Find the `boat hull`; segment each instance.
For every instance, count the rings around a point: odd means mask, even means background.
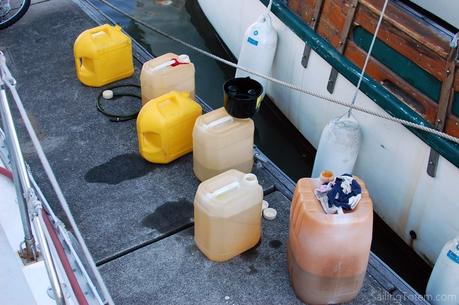
[[[375,211],[399,236],[430,264],[434,262],[444,243],[459,234],[459,226],[454,211],[459,210],[459,202],[455,188],[459,183],[459,169],[445,158],[440,157],[436,177],[432,178],[426,172],[430,150],[428,145],[402,125],[355,111],[354,114],[362,127],[362,142],[354,173],[364,179],[374,202]],[[272,72],[274,77],[312,91],[344,100],[350,101],[356,86],[339,74],[333,96],[329,94],[326,87],[331,67],[329,63],[312,50],[307,69],[301,65],[304,46],[304,42],[277,17],[273,17],[273,22],[279,36],[277,52],[274,60]],[[346,110],[344,107],[270,83],[266,92],[274,101],[277,106],[313,146],[317,148],[322,130],[331,119],[343,114]],[[259,0],[227,0],[221,1],[199,0],[200,5],[211,23],[232,52],[237,58],[245,30],[266,8]],[[370,110],[385,113],[383,109],[361,92],[356,103]]]

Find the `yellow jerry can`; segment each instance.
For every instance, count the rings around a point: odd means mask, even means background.
[[[182,92],[172,91],[146,103],[142,108],[137,118],[137,130],[140,154],[147,160],[154,163],[168,163],[192,151],[192,131],[196,120],[202,113],[202,107],[191,98],[188,92]]]
[[[134,72],[131,39],[125,34],[121,30],[120,26],[111,26],[107,24],[89,29],[81,33],[76,40],[74,46],[74,54],[77,77],[83,84],[94,87],[99,87],[118,80],[131,76]]]

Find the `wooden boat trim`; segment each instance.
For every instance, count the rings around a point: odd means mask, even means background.
[[[435,127],[439,130],[443,131],[446,123],[446,119],[448,114],[448,108],[452,108],[454,93],[454,82],[456,66],[456,62],[458,58],[459,53],[459,49],[457,43],[458,37],[455,37],[456,40],[449,53],[447,61],[447,65],[444,73],[445,75],[441,90],[439,102],[437,115],[435,123]],[[439,158],[439,153],[433,149],[431,149],[428,163],[427,172],[430,176],[435,177]]]
[[[389,12],[385,16],[385,21],[387,22],[412,38],[424,46],[435,52],[445,59],[448,55],[448,46],[452,36],[443,32],[442,38],[436,38],[438,33],[434,33],[426,24],[419,23],[413,28],[420,29],[420,31],[416,31],[412,30],[413,27],[408,26],[410,21],[409,14],[400,10],[401,5],[398,3],[389,2],[387,11]],[[378,16],[380,15],[380,8],[383,4],[384,0],[360,0],[364,6],[365,6],[374,14]],[[399,14],[395,13],[396,10]]]
[[[360,70],[356,65],[347,58],[341,55],[333,46],[333,45],[314,31],[297,15],[288,7],[279,1],[275,0],[272,7],[272,12],[301,39],[307,43],[311,48],[341,74],[356,86],[358,81]],[[362,82],[361,89],[365,94],[373,100],[388,113],[399,118],[423,125],[432,127],[433,125],[413,109],[402,101],[379,83],[370,77],[365,77]],[[447,140],[422,131],[407,127],[411,131],[427,144],[438,152],[442,156],[457,167],[459,167],[459,146]],[[268,4],[269,0],[260,0],[264,5]]]
[[[343,53],[346,47],[349,35],[359,3],[359,0],[352,0],[350,4],[350,8],[347,13],[344,25],[341,33],[339,39],[337,48],[338,52]],[[338,76],[338,72],[336,69],[332,68],[327,85],[327,90],[331,93],[333,93],[336,82]]]
[[[324,0],[317,0],[314,7],[313,15],[309,24],[314,31],[315,31],[318,23],[323,5]],[[306,42],[305,47],[303,52],[302,63],[303,67],[306,68],[308,64],[311,49],[307,43]]]
[[[439,106],[441,83],[445,80],[444,72],[446,68],[450,42],[454,34],[451,29],[447,29],[433,20],[428,19],[410,7],[397,1],[390,1],[385,17],[379,32],[376,46],[372,54],[373,58],[386,57],[384,62],[373,62],[373,68],[366,72],[372,77],[380,81],[384,87],[399,97],[403,96],[406,103],[432,124],[436,126],[436,119]],[[383,0],[361,0],[353,21],[350,25],[348,18],[352,10],[353,0],[324,0],[322,15],[316,32],[331,43],[339,51],[344,48],[344,54],[356,65],[362,67],[363,63],[360,59],[362,51],[366,54],[366,36],[370,37],[374,33],[379,14],[378,5],[383,5]],[[447,117],[446,132],[459,138],[459,93],[452,100],[454,108],[449,107]],[[288,5],[292,10],[307,20],[309,11],[316,0],[291,0]],[[396,55],[396,59],[390,59],[389,62],[404,61],[399,63],[393,73],[385,73],[389,70],[387,55],[376,54],[381,47]],[[348,42],[343,44],[342,31],[351,26]],[[337,71],[333,69],[334,73],[326,87],[331,87]],[[459,77],[456,77],[455,91],[459,92]],[[387,81],[397,86],[386,86]],[[417,94],[420,90],[424,90],[423,94]],[[351,45],[352,41],[358,45]]]

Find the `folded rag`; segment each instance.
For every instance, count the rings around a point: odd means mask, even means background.
[[[317,188],[314,191],[316,198],[320,201],[323,208],[326,213],[339,213],[341,209],[348,210],[354,210],[361,198],[361,188],[357,180],[352,177],[352,175],[344,174],[341,176],[337,177],[332,181]]]

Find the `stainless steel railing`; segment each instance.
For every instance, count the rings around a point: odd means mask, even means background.
[[[19,143],[7,97],[6,90],[8,86],[15,86],[16,83],[6,66],[4,53],[0,52],[0,109],[5,135],[9,150],[14,181],[16,181],[15,185],[20,213],[24,234],[24,240],[25,248],[19,250],[24,254],[25,251],[28,257],[22,258],[36,259],[38,253],[31,225],[31,219],[35,230],[35,233],[39,243],[40,251],[44,261],[56,302],[58,305],[62,305],[66,304],[63,291],[63,287],[58,275],[55,262],[51,254],[50,246],[46,237],[46,228],[43,222],[42,215],[42,206],[40,202],[37,198],[34,190],[31,186],[27,170]]]
[[[57,304],[66,304],[66,300],[71,299],[73,304],[80,304],[80,300],[84,299],[84,304],[90,304],[109,305],[114,304],[106,286],[88,250],[67,203],[36,134],[15,87],[16,83],[7,66],[4,54],[0,51],[0,111],[5,132],[1,134],[7,143],[9,158],[5,157],[0,150],[2,162],[9,166],[13,173],[24,233],[24,245],[23,253],[32,253],[31,258],[36,260],[37,250],[31,225],[32,221],[36,239],[37,238],[41,255],[45,263],[54,297]],[[70,224],[76,239],[77,245],[83,254],[86,265],[79,257],[67,230],[54,214],[26,165],[24,161],[7,98],[6,89],[9,90],[18,109],[27,131],[37,152],[39,158]],[[56,241],[66,248],[66,266],[65,268],[56,250]],[[65,288],[69,287],[76,283],[74,275],[78,277],[79,287],[85,286],[84,295],[79,291],[78,297],[71,288],[69,293]],[[44,218],[48,216],[44,210],[50,215],[52,229],[59,235],[52,238]],[[71,282],[66,273],[69,269],[69,263],[73,264],[71,268],[73,278]],[[92,276],[88,272],[84,266],[88,266]],[[38,198],[34,192],[38,191]],[[92,275],[96,279],[93,283]],[[4,161],[10,158],[11,162]]]
[[[5,55],[0,51],[0,66],[1,78],[3,79],[2,86],[3,91],[5,88],[4,84],[9,88],[18,109],[27,131],[31,139],[44,170],[49,180],[70,225],[74,235],[80,247],[83,256],[96,281],[101,298],[96,297],[96,299],[102,299],[104,303],[110,305],[114,303],[89,251],[73,216],[69,206],[51,167],[29,118],[15,87],[15,83],[14,79],[11,75],[5,62]]]
[[[7,97],[3,77],[0,80],[1,92],[0,90],[1,108],[0,108],[4,131],[6,132],[5,139],[9,148],[10,153],[13,157],[11,159],[11,164],[14,180],[21,182],[15,184],[16,192],[18,194],[22,194],[22,190],[31,188],[27,177],[23,175],[24,166],[24,162],[19,144],[10,109],[7,101]],[[25,247],[20,249],[20,253],[23,258],[28,259],[35,258],[36,252],[36,248],[29,217],[27,204],[23,196],[17,196],[24,234],[24,243]]]

